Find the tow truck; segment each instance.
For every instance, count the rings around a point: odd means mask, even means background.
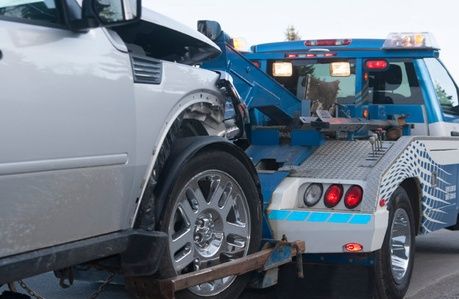
[[[437,58],[439,52],[427,34],[395,34],[388,40],[344,40],[306,41],[255,46],[252,53],[242,53],[233,48],[234,42],[214,21],[201,21],[197,27],[206,38],[160,15],[140,8],[140,1],[85,0],[82,7],[72,1],[24,1],[2,5],[0,67],[6,68],[2,103],[8,105],[3,114],[6,141],[1,163],[3,203],[17,210],[1,210],[0,283],[12,283],[18,279],[53,270],[65,286],[76,274],[92,267],[126,276],[128,286],[141,298],[163,297],[235,298],[250,281],[249,270],[261,271],[252,285],[269,286],[276,282],[276,266],[303,252],[306,241],[308,253],[338,254],[365,259],[374,269],[377,297],[402,298],[407,290],[412,271],[415,235],[445,228],[457,229],[457,171],[459,144],[454,116],[457,110],[457,86]],[[275,239],[275,247],[258,253],[262,227],[264,240]],[[32,91],[16,86],[24,74],[29,75]],[[51,59],[43,59],[43,53],[55,53]],[[299,241],[289,245],[284,236]],[[62,83],[57,90],[49,83]],[[78,48],[88,51],[80,57]],[[216,202],[212,191],[221,196]],[[53,75],[54,82],[42,74]]]
[[[235,50],[236,41],[222,31],[218,23],[211,21],[201,21],[198,26],[200,31],[217,43],[223,51],[219,57],[204,62],[201,67],[214,70],[223,70],[232,75],[238,93],[248,109],[249,121],[245,151],[255,165],[261,182],[264,208],[264,237],[279,238],[283,233],[296,240],[305,241],[308,245],[306,258],[318,262],[360,263],[372,267],[375,281],[374,294],[376,298],[403,298],[408,288],[414,261],[415,236],[445,228],[457,230],[459,205],[457,192],[459,156],[459,121],[458,88],[452,77],[439,59],[439,49],[430,33],[392,33],[385,39],[340,39],[295,41],[254,45],[249,53]]]

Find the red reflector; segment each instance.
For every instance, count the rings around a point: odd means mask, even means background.
[[[386,200],[384,199],[380,199],[379,204],[380,207],[384,207],[386,204]]]
[[[343,248],[345,252],[362,252],[363,250],[363,246],[361,244],[357,243],[348,243],[344,245]]]
[[[352,44],[350,39],[325,39],[323,40],[307,40],[304,42],[305,46],[344,46]]]
[[[260,66],[260,62],[258,61],[252,61],[252,62],[258,69]]]
[[[296,58],[299,56],[296,54],[287,54],[286,57],[289,58]]]
[[[370,70],[385,70],[388,66],[388,62],[385,60],[367,60],[365,63],[366,68]]]
[[[334,184],[333,183],[327,190],[324,197],[324,202],[326,206],[326,207],[331,208],[335,207],[338,204],[342,197],[343,192],[343,188],[342,185]]]
[[[357,185],[353,185],[347,190],[344,201],[346,208],[350,209],[354,209],[356,207],[361,203],[363,195],[363,191],[361,187]]]

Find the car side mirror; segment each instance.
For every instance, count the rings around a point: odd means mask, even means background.
[[[141,6],[141,0],[84,0],[83,3],[83,11],[88,13],[98,21],[99,25],[104,27],[108,27],[125,24],[129,22],[134,21],[140,18],[142,9]]]
[[[91,28],[100,27],[112,27],[127,24],[138,20],[141,18],[142,6],[142,0],[83,0],[82,5],[79,12],[76,12],[76,8],[74,7],[67,6],[65,10],[66,22],[71,30],[76,31],[85,31]],[[61,0],[65,3],[67,1]]]

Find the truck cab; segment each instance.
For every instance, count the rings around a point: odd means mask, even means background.
[[[430,34],[409,35],[391,34],[388,39],[341,39],[297,41],[263,44],[252,46],[252,52],[244,55],[300,99],[308,99],[314,101],[326,101],[326,95],[335,95],[336,105],[328,105],[326,109],[335,109],[336,116],[376,119],[384,119],[399,115],[404,115],[412,135],[437,136],[454,136],[458,133],[459,123],[458,89],[453,79],[439,58],[439,50]],[[276,73],[277,67],[288,65],[292,73]],[[345,61],[345,73],[333,72],[336,67],[342,66]]]

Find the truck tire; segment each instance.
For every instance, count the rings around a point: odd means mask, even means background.
[[[255,182],[251,175],[242,162],[227,152],[214,150],[201,152],[191,159],[183,168],[171,190],[164,212],[159,223],[160,230],[168,234],[169,240],[164,257],[161,262],[158,278],[167,278],[205,268],[256,252],[259,248],[261,240],[261,199]],[[247,285],[250,279],[250,273],[237,277],[228,277],[199,285],[177,293],[175,298],[191,298],[230,299],[237,298]],[[128,287],[139,298],[157,298],[158,290],[153,278],[131,278],[128,282]]]
[[[400,187],[393,193],[390,203],[390,207],[388,227],[383,244],[382,248],[375,253],[375,258],[374,277],[376,298],[385,299],[398,299],[404,297],[408,289],[414,264],[415,238],[414,214],[412,208],[407,192],[404,188]]]

